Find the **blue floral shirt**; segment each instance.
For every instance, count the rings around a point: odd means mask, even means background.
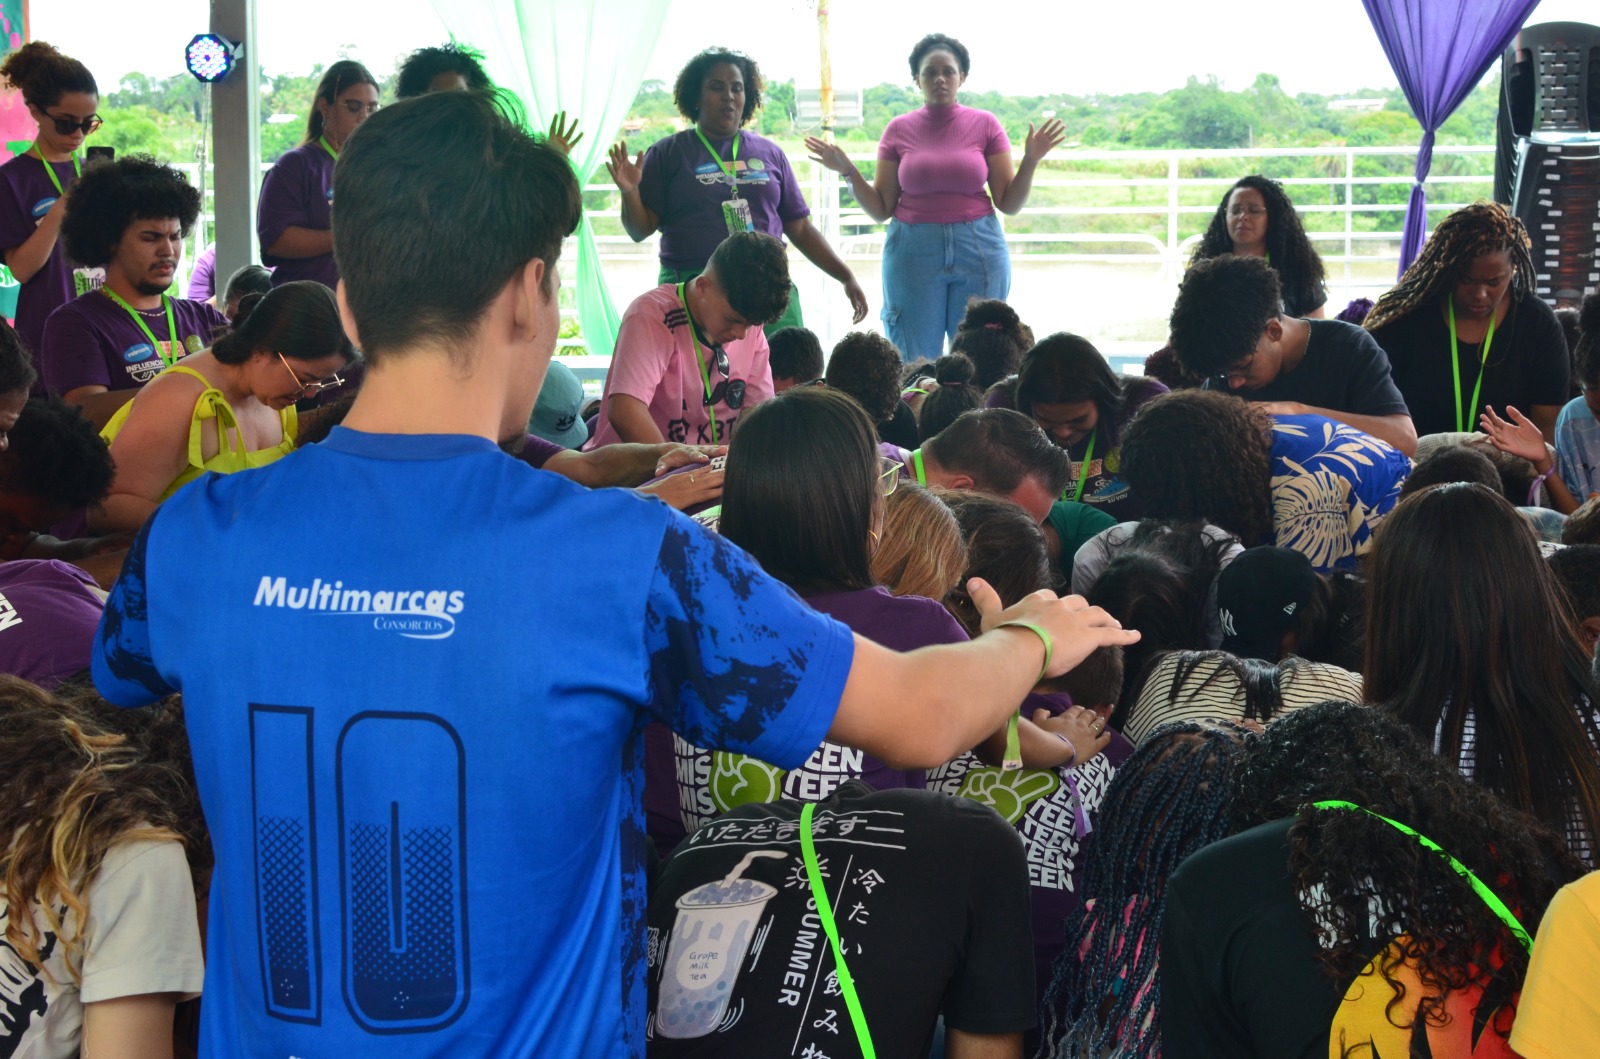
[[[1357,429],[1316,414],[1274,416],[1271,484],[1274,512],[1275,544],[1306,554],[1318,572],[1354,569],[1358,557],[1370,547],[1373,532],[1398,500],[1399,489],[1412,468],[1411,460],[1392,446]]]

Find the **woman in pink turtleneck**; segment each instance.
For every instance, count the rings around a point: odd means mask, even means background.
[[[892,119],[880,141],[875,179],[870,185],[840,147],[813,137],[805,141],[814,161],[847,177],[853,193],[869,216],[890,223],[883,257],[884,323],[887,334],[908,360],[935,359],[943,353],[946,337],[955,335],[970,296],[1004,299],[1009,293],[1010,261],[995,209],[1014,215],[1025,205],[1039,160],[1064,139],[1064,124],[1052,118],[1037,129],[1030,123],[1021,166],[1013,168],[1011,143],[993,113],[961,106],[956,97],[970,70],[969,51],[958,41],[940,33],[919,40],[909,57],[912,74],[926,101],[922,109]]]

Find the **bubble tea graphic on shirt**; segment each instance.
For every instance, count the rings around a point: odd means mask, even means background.
[[[724,1016],[752,937],[769,900],[778,893],[774,886],[739,876],[759,857],[785,859],[789,854],[773,851],[751,851],[723,879],[696,887],[676,900],[677,911],[658,996],[655,1033],[666,1038],[694,1038],[714,1032]]]

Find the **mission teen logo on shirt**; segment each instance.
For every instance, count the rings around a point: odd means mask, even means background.
[[[372,590],[345,587],[342,581],[328,583],[316,578],[310,586],[296,587],[289,585],[286,578],[263,575],[256,591],[253,605],[334,614],[371,617],[375,630],[395,633],[405,638],[431,640],[445,639],[453,635],[456,625],[454,616],[463,612],[465,604],[465,591],[425,590]]]

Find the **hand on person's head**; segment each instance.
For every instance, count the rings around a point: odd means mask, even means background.
[[[696,445],[670,444],[663,446],[654,473],[658,477],[676,468],[705,463],[714,457],[726,455],[727,445]]]
[[[1073,668],[1100,646],[1135,644],[1141,636],[1136,630],[1124,630],[1116,619],[1099,607],[1091,607],[1081,595],[1058,597],[1048,590],[1041,590],[1025,597],[1012,607],[1002,608],[999,596],[987,582],[980,578],[973,578],[968,583],[969,595],[981,618],[983,632],[988,632],[1008,622],[1017,621],[1039,625],[1050,635],[1052,650],[1048,666],[1043,676],[1057,676]]]

